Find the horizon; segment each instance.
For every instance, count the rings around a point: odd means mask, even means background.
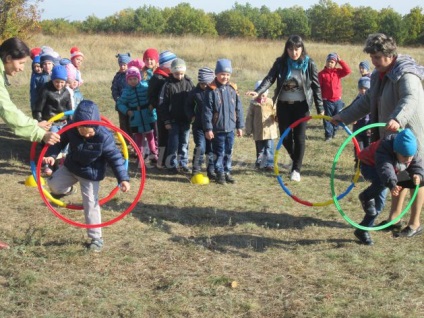
[[[70,6],[64,8],[63,3],[56,0],[45,0],[37,5],[41,11],[41,20],[63,19],[73,21],[84,21],[90,16],[94,16],[100,19],[113,15],[122,10],[129,9],[137,9],[145,5],[149,6],[152,4],[148,1],[141,1],[123,0],[119,1],[105,0],[104,1],[96,0],[89,1],[83,0],[73,0]],[[151,5],[160,9],[176,7],[180,3],[187,3],[193,8],[209,12],[219,13],[233,8],[236,3],[240,5],[249,5],[254,8],[260,8],[264,6],[273,11],[279,8],[289,8],[296,5],[282,5],[270,0],[255,0],[240,2],[235,1],[231,3],[222,1],[214,3],[196,0],[186,1],[180,1],[162,0],[160,5]],[[370,7],[378,11],[384,8],[391,8],[396,12],[402,15],[408,14],[410,10],[416,7],[423,9],[423,5],[422,0],[409,0],[407,4],[401,2],[396,0],[374,0],[371,6],[368,0],[348,0],[336,0],[331,2],[333,2],[340,6],[346,4],[350,4],[353,8],[366,7]],[[315,5],[319,5],[319,0],[304,0],[302,5],[297,5],[306,10]],[[91,2],[92,6],[87,5]]]

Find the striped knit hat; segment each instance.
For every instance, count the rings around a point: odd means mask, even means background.
[[[160,53],[159,58],[159,66],[162,68],[166,68],[170,69],[171,67],[172,61],[178,57],[173,53],[167,50]]]
[[[213,70],[207,67],[203,67],[198,70],[198,82],[200,83],[204,83],[208,84],[211,83],[214,79],[215,78],[215,74]]]

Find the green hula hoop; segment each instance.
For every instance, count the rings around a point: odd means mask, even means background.
[[[349,218],[341,208],[335,192],[334,181],[336,165],[341,154],[345,147],[350,143],[353,138],[365,130],[377,127],[385,127],[387,123],[374,123],[363,127],[354,132],[350,135],[345,140],[340,147],[334,158],[331,173],[330,184],[332,196],[335,205],[337,209],[341,215],[349,224],[358,229],[367,231],[371,230],[372,231],[380,230],[388,227],[398,222],[406,213],[410,208],[414,201],[418,193],[419,185],[417,185],[414,192],[412,197],[405,208],[400,214],[400,215],[386,224],[374,227],[367,227],[360,225]]]

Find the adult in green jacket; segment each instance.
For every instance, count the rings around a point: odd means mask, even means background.
[[[30,54],[30,50],[24,42],[17,38],[11,38],[4,41],[0,46],[0,116],[11,130],[15,134],[31,141],[44,142],[51,145],[61,140],[59,135],[48,131],[50,127],[50,123],[44,122],[39,123],[35,120],[27,116],[13,103],[7,90],[5,85],[10,85],[6,76],[13,76],[19,72],[23,71],[27,58]],[[7,244],[0,241],[0,249],[8,248]]]

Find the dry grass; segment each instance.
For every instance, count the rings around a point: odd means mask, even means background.
[[[22,183],[29,174],[28,162],[30,143],[16,138],[2,124],[0,134],[0,166],[2,178],[2,208],[0,212],[0,239],[11,243],[11,250],[0,252],[0,317],[302,317],[423,317],[424,311],[423,237],[407,240],[396,240],[388,233],[372,233],[377,245],[370,248],[358,245],[351,230],[332,204],[326,207],[306,207],[295,202],[284,193],[273,175],[254,172],[254,142],[248,138],[236,139],[234,173],[238,183],[233,186],[194,186],[186,176],[169,176],[154,169],[148,169],[145,189],[141,200],[130,216],[104,230],[105,250],[98,255],[87,254],[84,247],[85,231],[68,225],[48,211],[34,188],[26,188]],[[32,45],[48,44],[65,56],[69,47],[77,44],[87,57],[83,72],[85,97],[98,102],[105,116],[117,123],[117,118],[110,96],[110,82],[116,70],[115,52],[131,52],[138,58],[144,48],[171,49],[188,62],[188,75],[196,78],[196,69],[204,65],[213,67],[217,58],[226,57],[232,59],[235,70],[233,80],[238,83],[242,92],[248,90],[264,75],[281,51],[283,43],[182,38],[81,37],[69,39],[35,38]],[[294,194],[313,203],[330,199],[329,178],[333,157],[345,136],[342,130],[335,141],[324,144],[321,122],[311,120],[308,131],[307,151],[301,184],[286,183]],[[356,66],[365,56],[359,47],[335,46],[307,43],[309,52],[321,69],[326,54],[336,50],[352,67],[355,71],[344,83],[346,103],[356,95]],[[338,163],[336,187],[339,194],[349,184],[353,169],[351,148],[345,150]],[[13,79],[12,98],[26,111],[28,107],[28,80],[22,75]],[[341,203],[344,210],[357,222],[362,215],[356,196],[364,185],[362,181]],[[104,221],[114,217],[131,201],[131,195],[120,194],[103,208]],[[423,63],[424,54],[418,50],[405,48],[401,52],[407,52]],[[132,162],[130,168],[134,189],[140,179]],[[79,220],[79,213],[60,209],[63,214]],[[108,179],[104,188],[113,187],[113,180]],[[280,164],[286,159],[282,150],[279,156]],[[287,182],[287,171],[281,169],[283,179]],[[249,101],[243,96],[244,107]]]

